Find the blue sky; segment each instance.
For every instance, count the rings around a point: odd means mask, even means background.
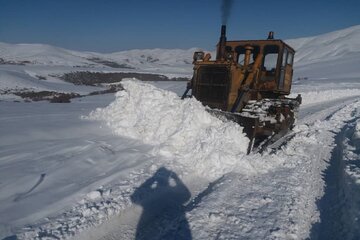
[[[221,0],[130,0],[126,1],[118,0],[0,0],[0,42],[17,43],[44,43],[76,50],[107,52],[138,48],[181,48],[200,47],[212,51],[218,40],[221,22]],[[275,31],[276,37],[284,39],[316,35],[360,24],[360,0],[262,0],[254,1],[234,0],[228,22],[228,40],[265,38],[269,30]]]

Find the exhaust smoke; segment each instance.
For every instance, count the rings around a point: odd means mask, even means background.
[[[230,15],[230,11],[233,3],[233,0],[222,0],[221,11],[222,9],[222,25],[227,25],[227,22]]]

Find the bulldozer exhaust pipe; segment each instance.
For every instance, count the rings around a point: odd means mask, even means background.
[[[221,28],[221,33],[218,45],[216,60],[220,60],[225,59],[225,53],[226,37],[226,25],[222,25]]]
[[[274,33],[275,32],[271,31],[268,33],[268,36],[267,40],[273,40],[274,38]]]

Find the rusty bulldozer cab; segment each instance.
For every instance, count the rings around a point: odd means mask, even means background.
[[[299,105],[301,101],[301,95],[294,99],[285,97],[290,93],[292,82],[294,49],[281,40],[274,39],[273,32],[270,32],[268,38],[264,40],[250,40],[226,41],[226,28],[223,24],[217,49],[216,60],[211,60],[210,55],[203,52],[194,52],[194,75],[183,96],[185,98],[191,88],[191,95],[211,109],[210,111],[219,117],[223,116],[240,124],[251,141],[249,151],[254,147],[259,148],[277,140],[293,127]]]

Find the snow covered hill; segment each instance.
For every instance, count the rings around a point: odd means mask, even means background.
[[[91,52],[82,52],[69,50],[44,44],[16,44],[0,43],[0,64],[16,64],[35,65],[58,66],[87,67],[105,67],[131,69],[145,69],[163,66],[185,67],[192,64],[192,55],[196,48],[186,50],[176,49],[156,49],[134,50],[125,51],[106,54]]]
[[[126,63],[135,68],[139,68],[139,69],[149,66],[157,66],[155,65],[164,66],[170,66],[183,67],[188,68],[188,66],[192,64],[192,56],[195,50],[196,51],[200,49],[196,48],[191,48],[186,50],[178,49],[154,49],[136,50],[132,50],[113,53],[103,55],[111,59],[115,60],[114,61]]]
[[[78,52],[68,50],[48,45],[42,44],[14,44],[0,43],[0,59],[4,64],[8,63],[13,64],[23,64],[46,65],[76,66],[79,65],[89,65],[93,62],[86,60],[86,57],[90,57],[90,54],[85,54]]]
[[[142,50],[138,49],[105,54],[92,52],[84,52],[74,51],[43,44],[14,44],[0,43],[0,63],[16,63],[55,66],[57,65],[66,66],[112,66],[118,68],[129,68],[142,69],[168,66],[188,68],[191,64],[193,52],[199,48],[193,48],[185,50],[179,49],[146,49]],[[295,61],[297,65],[328,61],[344,58],[354,58],[359,57],[360,51],[360,25],[317,36],[288,40],[284,40],[297,50]]]
[[[295,64],[298,66],[305,64],[309,64],[319,62],[324,62],[332,60],[337,60],[346,58],[351,58],[353,59],[360,58],[360,25],[355,26],[351,27],[345,29],[313,37],[299,38],[298,39],[286,40],[286,42],[296,50]]]
[[[354,79],[360,77],[359,71],[357,71],[358,66],[360,66],[360,25],[349,27],[349,28],[313,37],[302,38],[285,41],[296,50],[294,76],[295,79],[300,78],[333,80],[337,78],[350,78]]]

